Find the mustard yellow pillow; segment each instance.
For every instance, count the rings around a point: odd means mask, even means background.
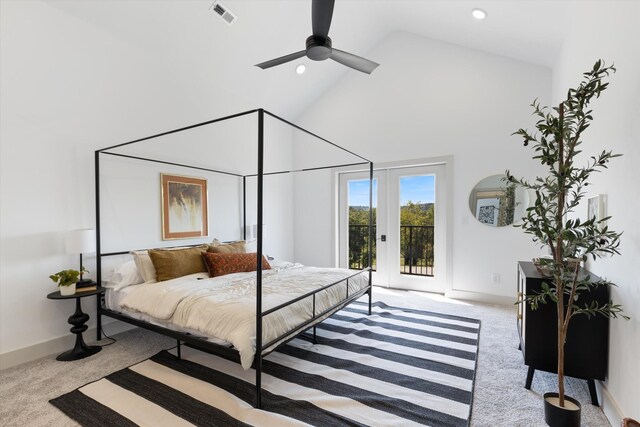
[[[202,258],[201,253],[206,247],[206,245],[189,248],[168,250],[164,249],[153,249],[148,251],[150,257],[156,271],[156,281],[164,281],[191,274],[202,272],[208,272],[207,267]]]
[[[241,240],[243,241],[231,242],[233,243],[217,244],[215,240],[213,245],[209,245],[207,252],[212,253],[220,253],[224,254],[237,253],[246,253],[245,246],[245,241]]]

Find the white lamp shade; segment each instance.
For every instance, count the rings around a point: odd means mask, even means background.
[[[74,230],[67,233],[65,240],[65,249],[67,253],[71,254],[94,253],[96,248],[96,235],[94,229],[81,229],[79,230]]]

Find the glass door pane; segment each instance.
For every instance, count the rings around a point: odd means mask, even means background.
[[[434,268],[434,225],[435,203],[435,175],[416,175],[399,177],[400,217],[400,262],[399,266],[401,274],[405,274],[421,276],[433,276]]]
[[[349,269],[363,269],[369,265],[368,257],[369,251],[369,219],[370,215],[369,204],[369,179],[354,179],[348,181],[347,185],[348,215],[348,237]],[[373,241],[372,264],[374,272],[376,268],[376,242],[375,238],[376,234],[377,202],[377,179],[373,179],[373,195],[372,199],[373,213],[373,227],[372,231]]]

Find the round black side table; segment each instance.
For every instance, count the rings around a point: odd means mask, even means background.
[[[94,296],[104,292],[106,288],[98,286],[95,290],[87,291],[76,291],[74,295],[62,296],[59,291],[53,292],[47,295],[47,298],[56,300],[76,298],[76,312],[68,318],[68,323],[72,325],[70,332],[76,334],[76,340],[74,348],[57,356],[55,360],[62,361],[71,361],[85,358],[99,352],[103,348],[100,346],[90,346],[86,345],[81,334],[89,328],[85,324],[89,319],[89,315],[81,311],[81,298],[89,296]]]

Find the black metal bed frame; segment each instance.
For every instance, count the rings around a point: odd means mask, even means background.
[[[256,408],[262,408],[262,388],[261,384],[262,366],[262,358],[277,348],[297,336],[315,341],[316,335],[316,324],[363,295],[369,294],[368,314],[371,315],[372,289],[373,210],[373,163],[363,157],[356,154],[263,109],[256,109],[204,122],[101,149],[95,151],[95,190],[97,283],[102,283],[102,257],[129,254],[125,251],[101,253],[100,194],[100,155],[110,155],[236,176],[242,178],[243,192],[243,230],[242,235],[246,240],[246,177],[257,177],[257,260],[256,283],[256,346],[253,365],[256,373],[255,385],[256,389]],[[262,261],[263,235],[263,177],[269,175],[335,168],[368,164],[369,170],[369,247],[368,262],[369,266],[347,277],[300,296],[292,300],[265,311],[262,310]],[[258,157],[257,174],[245,175],[184,164],[112,152],[108,151],[125,146],[167,135],[247,115],[257,113],[258,125],[257,145]],[[290,126],[363,160],[363,162],[293,170],[264,173],[264,118],[265,114]],[[97,340],[102,339],[102,315],[106,316],[177,339],[177,356],[181,358],[181,344],[238,362],[240,358],[237,350],[207,341],[205,337],[176,331],[136,319],[106,308],[104,304],[104,295],[97,295]],[[306,298],[312,298],[313,307],[312,317],[297,327],[266,343],[261,342],[263,317]],[[316,294],[344,282],[346,283],[346,292],[345,299],[320,313],[316,313]],[[368,270],[368,286],[349,295],[349,280]],[[302,333],[313,326],[313,336],[309,337]]]

